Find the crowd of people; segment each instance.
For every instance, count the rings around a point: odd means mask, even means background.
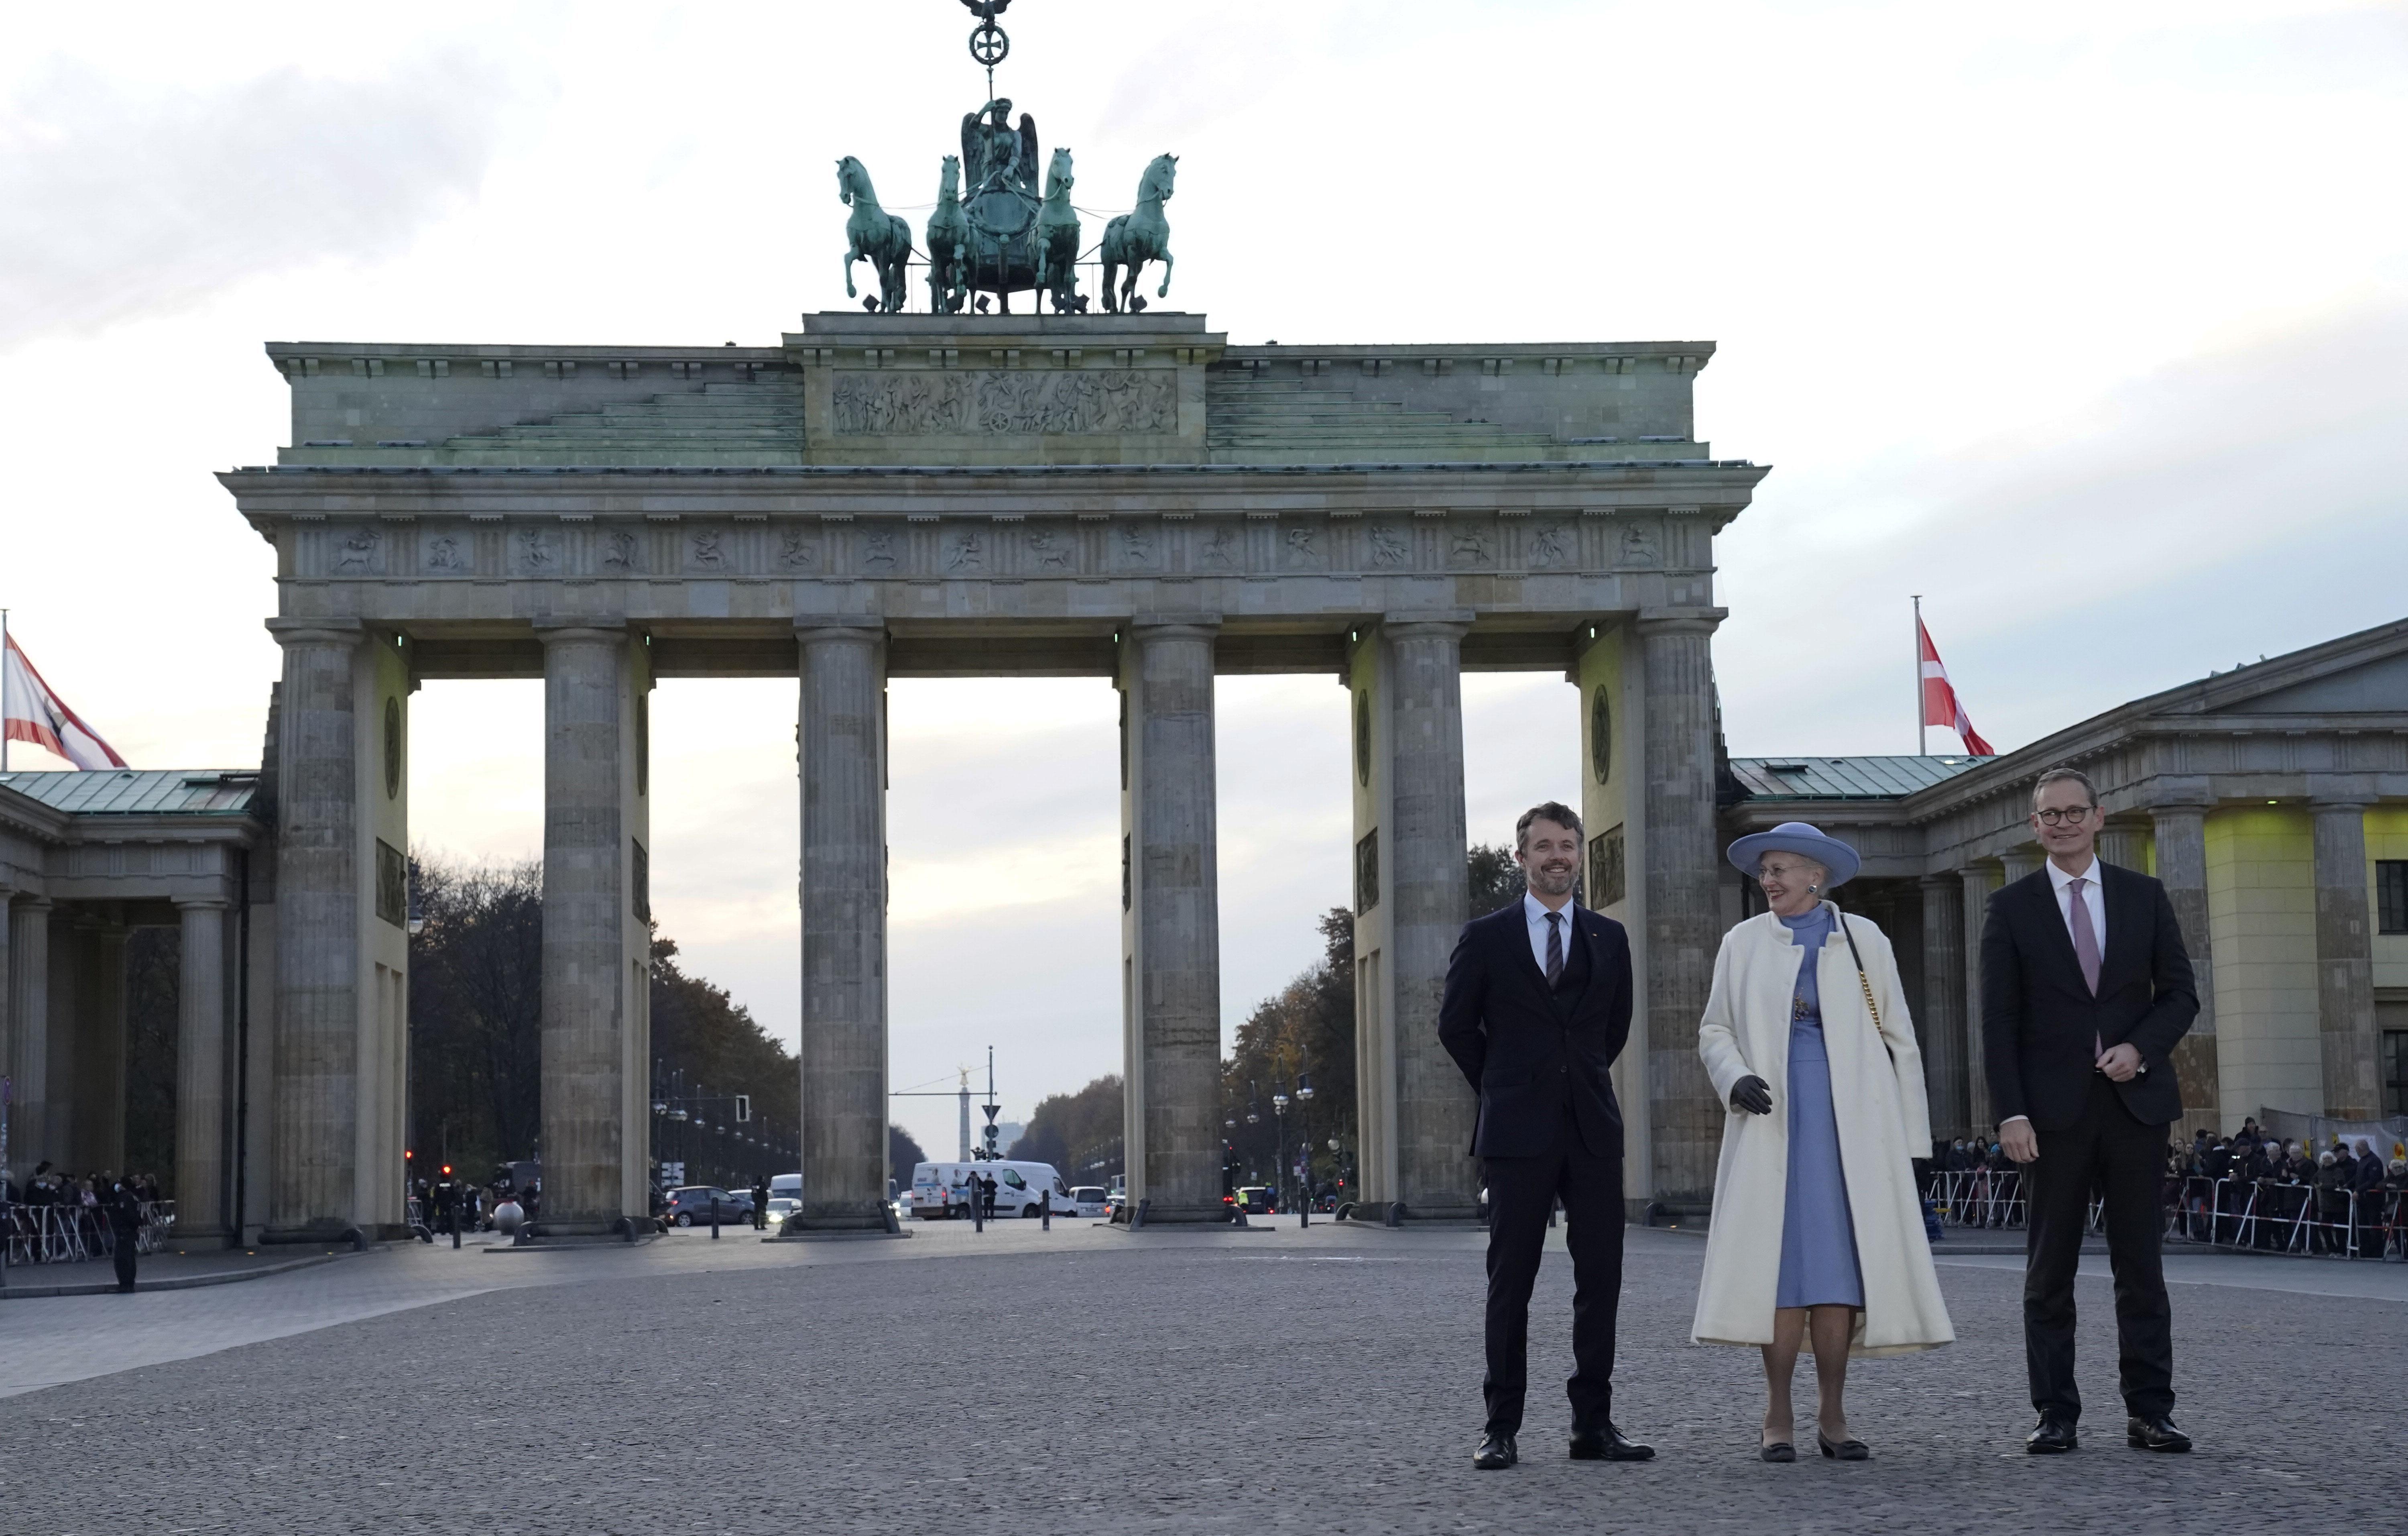
[[[163,1199],[158,1180],[150,1174],[99,1172],[79,1176],[43,1160],[22,1185],[0,1174],[0,1240],[5,1240],[8,1264],[76,1261],[108,1255],[115,1259],[121,1290],[133,1288],[133,1260],[146,1237],[153,1238],[173,1222],[171,1208]]]
[[[2371,1140],[2335,1137],[2328,1148],[2267,1134],[2253,1118],[2235,1135],[2218,1138],[2201,1129],[2189,1143],[2169,1148],[2163,1199],[2168,1234],[2226,1246],[2373,1257],[2397,1250],[2408,1255],[2408,1142],[2393,1142],[2387,1161]],[[1972,1137],[1935,1142],[1924,1182],[1924,1197],[1949,1224],[1974,1227],[2021,1227],[2020,1171],[1994,1139]]]
[[[2394,1141],[2387,1163],[2371,1140],[2334,1138],[2329,1148],[2265,1134],[2252,1118],[2234,1137],[2212,1138],[2203,1129],[2169,1157],[2167,1179],[2169,1215],[2182,1232],[2197,1241],[2272,1250],[2380,1256],[2401,1243],[2408,1229],[2408,1144]]]

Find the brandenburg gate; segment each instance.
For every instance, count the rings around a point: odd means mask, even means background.
[[[1474,1101],[1435,1036],[1439,989],[1468,902],[1460,676],[1466,668],[1559,671],[1577,683],[1590,903],[1630,927],[1643,1001],[1619,1069],[1633,1199],[1704,1203],[1722,1115],[1693,1050],[1718,932],[1713,540],[1766,471],[1697,440],[1691,394],[1712,343],[1232,347],[1196,314],[815,313],[774,348],[271,344],[293,394],[292,447],[220,480],[275,553],[282,672],[273,713],[273,1055],[265,1236],[390,1227],[402,1217],[409,696],[423,679],[543,678],[542,1149],[547,1234],[603,1234],[647,1215],[648,696],[659,678],[775,675],[796,683],[799,728],[804,1225],[881,1224],[888,1118],[885,684],[891,677],[1092,676],[1120,690],[1126,1177],[1154,1222],[1221,1220],[1214,680],[1225,673],[1323,672],[1341,683],[1352,731],[1362,1190],[1371,1213],[1407,1219],[1470,1214],[1479,1179],[1468,1152]]]

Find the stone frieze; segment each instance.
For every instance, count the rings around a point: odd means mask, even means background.
[[[839,372],[834,376],[831,418],[833,432],[842,436],[1171,435],[1177,431],[1177,376],[1171,369],[1115,369]]]

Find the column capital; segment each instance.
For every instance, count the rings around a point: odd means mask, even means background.
[[[2307,781],[2307,798],[2312,809],[2318,811],[2362,811],[2376,803],[2381,797],[2375,791],[2371,775],[2348,774],[2310,774]]]
[[[1383,613],[1379,622],[1381,629],[1391,638],[1462,638],[1473,624],[1474,613],[1467,608],[1420,610],[1401,610]]]
[[[886,638],[885,621],[882,616],[851,614],[797,614],[791,620],[798,640],[803,643],[832,640],[877,641]]]
[[[231,900],[221,897],[195,896],[173,897],[173,904],[179,912],[214,910],[222,911],[231,907]]]
[[[16,899],[34,912],[45,912],[53,909],[56,904],[53,899],[44,895],[28,892],[20,892]]]
[[[2198,799],[2184,798],[2169,801],[2154,801],[2145,808],[2152,820],[2160,820],[2179,816],[2203,816],[2215,808],[2213,799],[2202,797]]]
[[[1701,608],[1669,608],[1642,610],[1637,616],[1635,627],[1641,636],[1647,637],[1658,634],[1696,633],[1712,634],[1727,615],[1727,610],[1716,607]]]
[[[272,617],[265,621],[265,625],[280,646],[333,646],[356,647],[366,639],[366,626],[357,619]]]
[[[1136,614],[1129,619],[1125,627],[1134,632],[1142,632],[1149,638],[1179,638],[1207,639],[1216,639],[1222,622],[1218,615],[1196,614]]]
[[[537,637],[545,646],[580,643],[625,644],[630,638],[624,627],[613,627],[588,620],[566,618],[538,618],[531,624]]]
[[[1968,872],[1959,870],[1938,873],[1928,873],[1918,878],[1918,885],[1926,889],[1939,890],[1960,886],[1962,876]]]

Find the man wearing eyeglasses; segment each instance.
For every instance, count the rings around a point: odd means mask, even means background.
[[[2181,1094],[2168,1057],[2199,1012],[2193,975],[2168,896],[2157,880],[2099,861],[2094,845],[2104,820],[2092,782],[2076,768],[2056,768],[2037,779],[2029,822],[2048,857],[2041,871],[2009,884],[1991,897],[1980,952],[1985,1057],[2001,1148],[2022,1170],[2028,1212],[2024,1320],[2030,1394],[2040,1420],[2026,1441],[2031,1455],[2074,1451],[2081,1403],[2074,1383],[2075,1278],[2092,1188],[2101,1191],[2118,1323],[2120,1384],[2131,1448],[2188,1452],[2192,1441],[2173,1424],[2170,1306],[2161,1270],[2158,1194],[2169,1125],[2182,1117]]]

